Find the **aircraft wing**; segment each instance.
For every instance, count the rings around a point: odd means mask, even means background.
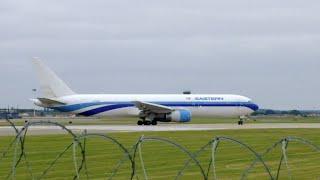
[[[45,98],[38,98],[38,100],[42,103],[46,105],[64,105],[67,104],[53,99]]]
[[[157,104],[145,102],[135,101],[134,103],[137,108],[142,111],[147,111],[157,113],[169,113],[175,110],[171,108],[170,107]]]

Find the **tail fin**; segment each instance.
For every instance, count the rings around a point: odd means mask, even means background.
[[[75,94],[56,74],[38,58],[34,58],[33,62],[38,76],[40,81],[41,90],[45,98],[54,98],[71,95]]]

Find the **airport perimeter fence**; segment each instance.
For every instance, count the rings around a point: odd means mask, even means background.
[[[182,168],[178,171],[174,179],[184,179],[185,172],[191,164],[197,166],[199,172],[204,180],[219,178],[216,169],[216,160],[219,155],[217,152],[219,145],[223,142],[227,142],[239,145],[251,154],[254,159],[248,167],[244,169],[243,173],[239,179],[246,179],[250,173],[258,164],[262,165],[265,172],[271,180],[275,180],[279,179],[281,170],[286,171],[285,175],[289,179],[293,179],[290,169],[288,159],[288,145],[292,142],[300,143],[311,148],[316,152],[320,152],[320,147],[305,139],[296,137],[286,137],[276,142],[262,154],[257,153],[256,151],[246,144],[235,139],[227,137],[215,137],[205,145],[198,151],[193,153],[181,145],[171,140],[163,138],[141,136],[133,146],[132,148],[128,149],[116,139],[107,135],[101,134],[91,134],[84,131],[82,134],[78,135],[73,132],[65,126],[61,124],[49,121],[29,122],[24,125],[20,130],[8,118],[7,121],[11,126],[15,132],[16,136],[3,152],[0,158],[0,164],[8,154],[13,152],[13,159],[11,171],[7,175],[6,179],[16,179],[17,173],[17,169],[22,163],[23,160],[31,179],[45,179],[48,174],[59,160],[68,150],[72,150],[74,167],[74,174],[73,179],[90,179],[88,173],[86,155],[86,140],[90,138],[100,138],[103,140],[111,142],[121,150],[124,156],[115,166],[110,176],[104,178],[109,179],[114,179],[122,165],[126,162],[130,163],[130,175],[127,179],[149,179],[147,169],[142,152],[142,144],[154,141],[162,143],[175,148],[179,151],[187,156],[188,160],[184,163]],[[72,142],[66,146],[64,150],[58,153],[56,157],[42,173],[40,177],[35,177],[29,162],[25,146],[28,129],[33,126],[37,126],[42,125],[55,126],[59,127],[66,132],[72,137]],[[264,158],[276,148],[280,148],[281,155],[277,167],[276,172],[272,172],[270,168],[265,161]],[[207,149],[211,150],[209,160],[209,164],[205,167],[200,163],[199,156]],[[137,175],[137,164],[139,161],[142,175]],[[80,148],[80,157],[78,157],[77,153]]]

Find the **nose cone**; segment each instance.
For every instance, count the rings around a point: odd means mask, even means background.
[[[250,105],[252,110],[255,111],[259,110],[259,106],[257,104],[253,103],[250,104],[252,105]]]

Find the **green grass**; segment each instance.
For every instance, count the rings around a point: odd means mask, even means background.
[[[289,136],[298,136],[309,140],[320,146],[319,129],[278,129],[276,130],[233,130],[219,131],[179,132],[156,132],[134,133],[115,133],[109,135],[115,138],[129,150],[141,135],[148,137],[160,137],[167,138],[178,143],[194,153],[216,136],[226,136],[235,138],[249,145],[258,152],[262,153],[275,142],[284,137]],[[150,179],[174,179],[177,172],[181,169],[188,157],[175,148],[166,144],[151,141],[144,143],[142,153],[144,158],[147,171]],[[28,136],[26,140],[26,150],[28,159],[35,177],[39,177],[42,172],[65,147],[72,142],[72,138],[66,135],[53,135],[49,136]],[[91,138],[87,140],[87,165],[90,179],[104,179],[112,170],[117,163],[123,156],[119,148],[111,143],[98,138]],[[248,151],[238,145],[227,142],[221,142],[217,154],[217,161],[216,166],[219,179],[239,179],[245,168],[248,167],[254,158]],[[319,179],[320,175],[320,154],[307,147],[297,143],[289,143],[289,165],[294,179]],[[72,179],[74,172],[74,166],[71,148],[55,165],[49,172],[45,178],[48,179]],[[0,179],[5,179],[10,171],[13,160],[13,148],[5,159],[0,160]],[[280,146],[266,157],[265,160],[274,174],[280,159]],[[193,163],[185,173],[182,179],[201,179],[200,171]],[[248,179],[269,179],[260,163],[253,170]],[[130,163],[126,161],[114,179],[128,179],[130,172]],[[31,179],[26,168],[25,161],[17,168],[17,179]],[[211,151],[208,149],[198,158],[205,169],[208,167]],[[5,149],[7,145],[12,139],[12,137],[0,137],[0,143],[1,149]],[[137,158],[137,174],[139,179],[143,179],[143,174],[141,170],[141,165]],[[287,179],[287,172],[283,166],[284,169],[281,174],[281,179]],[[83,178],[85,174],[81,174]]]
[[[129,125],[136,125],[136,124],[138,120],[137,118],[128,118],[112,119],[108,118],[94,119],[78,118],[80,119],[74,118],[76,119],[64,118],[57,119],[51,118],[39,118],[32,120],[28,120],[30,121],[49,120],[54,122],[58,122],[62,124],[67,125],[69,124],[69,121],[72,121],[74,125]],[[253,117],[250,119],[245,122],[247,123],[320,123],[320,117],[303,117],[297,116],[279,117],[268,116],[264,117]],[[238,119],[236,118],[195,118],[190,122],[186,124],[208,124],[229,123],[237,123]],[[11,120],[17,125],[24,125],[25,123],[25,119],[21,119],[23,120]],[[0,121],[0,126],[5,126],[9,124],[4,121],[4,120]]]

